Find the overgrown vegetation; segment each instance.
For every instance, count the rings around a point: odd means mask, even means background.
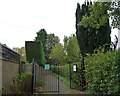
[[[11,85],[10,86],[10,87],[12,94],[25,94],[30,92],[30,86],[28,86],[30,82],[31,84],[31,80],[30,77],[31,79],[31,74],[30,74],[23,72],[19,74],[18,73],[14,79],[13,77],[13,81]]]
[[[41,92],[45,89],[44,88],[45,83],[43,79],[39,79],[41,80],[37,80],[36,85],[35,93],[36,92]]]
[[[120,51],[117,50],[112,52],[108,52],[105,54],[101,53],[95,54],[92,56],[88,56],[85,60],[86,70],[86,74],[87,88],[92,91],[90,92],[93,94],[99,94],[97,95],[102,94],[107,95],[111,94],[118,95],[118,94],[120,90],[119,78],[120,74],[119,63],[120,65],[120,57],[118,56]]]
[[[37,87],[42,86],[43,87],[45,85],[44,80],[41,79],[37,81],[36,86]]]
[[[98,52],[98,53],[91,56],[92,55],[87,56],[85,59],[85,65],[86,69],[85,71],[86,83],[87,83],[86,87],[90,92],[90,94],[95,95],[99,95],[101,94],[106,96],[107,95],[114,94],[116,96],[120,91],[120,81],[119,83],[120,77],[120,60],[119,53],[120,55],[120,50],[115,50],[117,51],[108,52],[104,54],[105,53]],[[80,63],[76,63],[77,65],[77,72],[73,72],[73,68],[72,70],[73,65],[72,63],[70,68],[71,70],[71,77],[72,83],[71,81],[72,87],[73,88],[80,89],[81,87],[81,66],[80,68],[81,64]],[[69,83],[70,81],[70,75],[69,64],[65,64],[67,65],[60,66],[59,69],[59,71],[57,67],[53,67],[51,68],[53,72],[60,75],[60,77],[65,78]]]

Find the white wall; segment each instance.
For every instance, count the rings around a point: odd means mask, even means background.
[[[120,29],[118,29],[118,48],[120,48]]]
[[[115,28],[110,31],[112,31],[111,34],[111,41],[114,42],[115,36],[115,34],[119,39],[120,37],[120,36],[118,37],[118,30],[119,29]],[[117,50],[118,48],[118,43],[117,45]]]

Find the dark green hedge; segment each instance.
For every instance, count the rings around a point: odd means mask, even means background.
[[[120,51],[116,50],[118,51],[108,52],[106,54],[100,53],[92,56],[88,56],[85,60],[86,70],[86,80],[88,84],[88,88],[91,92],[93,94],[98,94],[98,95],[102,94],[103,95],[101,96],[106,95],[104,96],[114,94],[114,96],[117,96],[120,91],[120,66],[119,68],[120,64],[120,60],[119,55],[118,57]]]
[[[26,55],[27,61],[32,62],[32,60],[33,58],[39,62],[40,62],[40,43],[38,42],[30,41],[26,41],[25,43]]]

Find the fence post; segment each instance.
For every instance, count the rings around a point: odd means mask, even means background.
[[[31,90],[32,94],[34,93],[34,59],[33,57],[32,64],[32,80],[31,84],[32,82],[32,86]]]

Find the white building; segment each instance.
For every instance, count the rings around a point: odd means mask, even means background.
[[[120,29],[118,29],[118,47],[120,50]]]
[[[114,42],[115,42],[115,34],[118,38],[117,48],[116,49],[120,48],[120,29],[115,28],[110,31],[112,31],[111,34],[111,41]]]

